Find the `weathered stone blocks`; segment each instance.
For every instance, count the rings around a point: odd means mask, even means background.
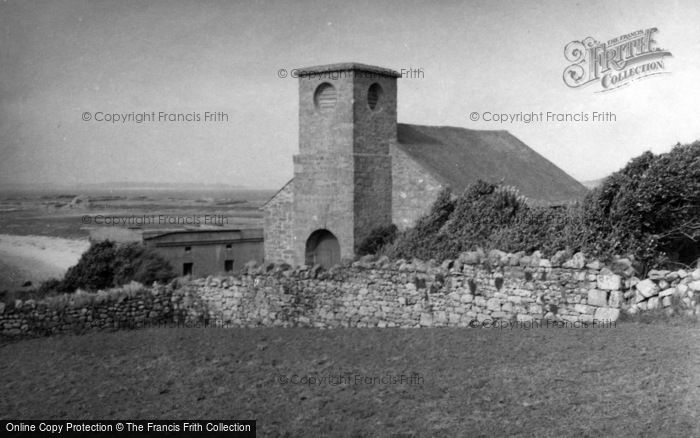
[[[633,288],[631,278],[625,279],[604,267],[597,271],[558,268],[501,265],[497,270],[481,265],[465,265],[463,270],[423,261],[372,261],[367,257],[363,263],[325,271],[315,279],[311,268],[284,269],[288,276],[279,275],[279,265],[238,277],[211,278],[180,283],[179,289],[147,288],[133,296],[125,296],[116,301],[106,293],[95,294],[90,300],[97,308],[80,305],[80,296],[71,297],[69,305],[75,310],[60,313],[40,302],[20,301],[0,309],[0,334],[31,334],[37,325],[52,324],[56,331],[67,330],[77,324],[96,329],[115,326],[115,322],[128,318],[137,326],[149,320],[167,318],[172,321],[187,319],[200,321],[203,317],[235,326],[382,327],[465,327],[473,320],[499,319],[571,321],[616,320],[622,311],[632,313],[671,307],[673,296],[680,300],[684,312],[696,312],[699,281],[686,271],[657,272],[654,278],[636,282]],[[491,252],[492,257],[507,261],[511,257]],[[410,265],[410,271],[398,271],[402,265]],[[542,272],[548,272],[546,280],[539,276]],[[496,287],[496,278],[503,283]],[[535,275],[525,279],[527,272]]]
[[[496,311],[500,311],[501,309],[501,301],[496,298],[492,298],[487,301],[486,306],[488,310]]]
[[[616,308],[606,307],[601,307],[596,310],[594,317],[595,320],[600,321],[615,321],[619,318],[620,310]]]
[[[460,298],[460,302],[465,303],[470,303],[474,301],[474,296],[470,294],[463,294]]]
[[[588,291],[587,304],[593,306],[607,306],[607,292],[603,290],[592,289]]]
[[[677,291],[677,289],[672,287],[667,289],[660,291],[657,297],[662,298],[674,295]]]
[[[654,281],[650,279],[646,279],[636,284],[635,288],[640,292],[643,297],[648,298],[655,295],[659,294],[659,288]]]
[[[623,294],[623,292],[616,290],[614,290],[610,292],[609,303],[608,303],[610,307],[617,308],[621,307],[622,304],[624,299]]]
[[[597,277],[597,288],[605,290],[613,290],[615,291],[620,289],[622,284],[621,277],[615,274],[598,274]]]
[[[594,306],[579,304],[574,305],[574,310],[579,313],[584,314],[594,314],[594,313],[596,309]]]
[[[647,310],[653,310],[659,307],[659,298],[658,296],[654,296],[654,297],[649,298],[647,302]]]
[[[585,267],[585,256],[580,252],[575,254],[571,259],[566,262],[562,264],[562,267],[572,269],[581,269]]]

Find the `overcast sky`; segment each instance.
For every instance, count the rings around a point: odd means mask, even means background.
[[[580,181],[604,177],[644,151],[665,152],[675,143],[700,139],[700,4],[695,0],[669,2],[650,0],[565,2],[561,1],[484,1],[477,2],[337,1],[180,2],[172,1],[17,1],[0,2],[0,183],[85,183],[119,181],[190,182],[239,184],[274,189],[292,177],[292,156],[298,149],[298,91],[296,79],[278,77],[278,70],[338,62],[353,61],[393,68],[423,68],[423,78],[399,79],[398,122],[484,129],[506,129]],[[571,89],[563,83],[564,45],[589,36],[604,41],[635,30],[657,27],[656,44],[674,54],[664,62],[668,74],[647,78],[611,92],[596,94],[592,88]],[[616,114],[616,122],[503,124],[469,120],[470,112],[508,113],[549,111],[564,113],[610,111]],[[125,113],[155,112],[179,113],[227,112],[229,123],[137,123],[115,124],[82,120],[83,112]]]

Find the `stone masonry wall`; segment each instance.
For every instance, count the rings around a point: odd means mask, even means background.
[[[463,253],[458,260],[447,261],[438,266],[430,262],[363,258],[351,265],[325,271],[318,267],[293,268],[286,264],[246,265],[246,274],[237,277],[209,278],[146,288],[137,284],[105,292],[65,295],[40,301],[16,301],[12,307],[0,303],[0,335],[15,337],[139,327],[150,325],[213,324],[220,326],[296,326],[325,328],[342,327],[470,327],[494,325],[505,327],[517,324],[551,324],[563,327],[609,326],[623,313],[632,314],[649,311],[700,315],[700,271],[651,271],[645,280],[638,279],[625,259],[618,259],[610,269],[595,261],[588,261],[579,253],[566,261],[492,251],[488,256],[478,252]]]
[[[354,235],[355,249],[367,236],[372,230],[380,226],[386,226],[392,224],[392,178],[391,157],[387,154],[382,155],[378,154],[355,154],[354,195],[353,199],[354,205]]]
[[[330,231],[338,240],[340,247],[340,257],[350,259],[354,256],[354,176],[354,160],[351,154],[338,154],[294,155],[294,169],[293,234],[294,264],[301,264],[305,263],[306,243],[312,232],[323,229]]]
[[[294,181],[292,180],[279,191],[264,207],[264,253],[265,261],[270,262],[280,262],[293,263],[294,255],[293,222],[293,187]]]
[[[631,313],[658,308],[672,309],[673,299],[690,314],[700,312],[695,295],[700,289],[700,271],[653,271],[651,278],[641,281],[631,275],[614,273],[596,261],[586,262],[581,254],[561,264],[537,257],[497,252],[498,262],[476,253],[466,253],[458,260],[445,262],[440,266],[418,261],[359,261],[350,266],[324,272],[318,269],[295,269],[281,265],[262,266],[239,278],[203,279],[189,285],[191,293],[201,298],[210,318],[223,325],[248,326],[369,327],[464,327],[476,324],[549,322],[566,326],[575,326],[611,323],[619,318],[621,311]],[[202,315],[189,315],[196,319]]]
[[[439,181],[412,159],[396,145],[392,145],[390,151],[392,159],[392,221],[400,230],[404,230],[414,225],[419,218],[427,214],[443,186]]]
[[[147,288],[137,282],[120,288],[94,293],[77,292],[73,294],[65,294],[39,301],[33,300],[17,300],[9,306],[0,302],[0,336],[12,337],[39,336],[63,333],[81,333],[89,331],[110,330],[143,327],[149,325],[170,323],[178,319],[173,308],[172,297],[174,289],[172,285]]]

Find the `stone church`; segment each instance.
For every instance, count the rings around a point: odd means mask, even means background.
[[[402,75],[390,69],[355,63],[341,63],[297,70],[299,75],[299,153],[293,157],[295,176],[264,205],[264,253],[266,261],[329,266],[354,256],[356,246],[376,227],[395,223],[400,230],[409,227],[428,211],[441,189],[448,186],[457,194],[479,179],[516,186],[533,204],[559,205],[579,199],[587,191],[580,183],[506,131],[480,131],[454,127],[397,124],[397,80]]]

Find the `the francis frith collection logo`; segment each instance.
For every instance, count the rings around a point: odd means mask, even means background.
[[[563,78],[566,85],[572,88],[576,88],[595,84],[600,86],[599,92],[611,91],[627,85],[636,80],[654,75],[667,73],[664,57],[673,56],[669,51],[658,47],[654,38],[657,28],[649,28],[622,35],[604,42],[600,42],[589,36],[581,41],[573,41],[566,45],[564,50],[567,61],[573,63],[564,69]]]

